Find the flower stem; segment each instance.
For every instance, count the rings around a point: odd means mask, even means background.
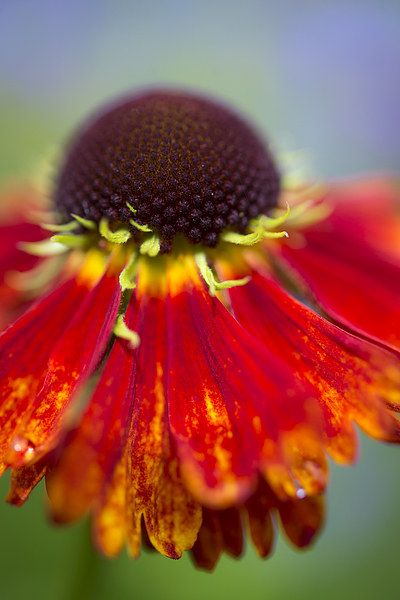
[[[69,579],[71,584],[65,595],[65,600],[93,600],[98,597],[99,580],[101,573],[101,558],[92,546],[91,540],[89,519],[82,528],[81,535],[82,533],[80,548],[76,551],[77,559],[75,573]]]

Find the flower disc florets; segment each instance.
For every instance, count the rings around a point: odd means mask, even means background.
[[[240,233],[245,233],[250,220],[267,212],[277,204],[279,188],[279,175],[269,152],[247,123],[226,108],[207,100],[188,95],[168,92],[152,92],[135,96],[115,106],[91,122],[76,138],[70,147],[60,175],[55,196],[56,205],[63,218],[73,214],[98,223],[105,217],[109,223],[131,223],[132,218],[139,225],[145,225],[158,234],[163,251],[168,251],[175,236],[180,232],[191,242],[213,247],[218,243],[220,233],[227,228]]]

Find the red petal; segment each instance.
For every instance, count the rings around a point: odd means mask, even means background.
[[[229,509],[218,511],[217,515],[220,523],[223,539],[224,549],[226,553],[238,559],[242,554],[244,547],[243,525],[240,513],[237,508],[229,508]]]
[[[210,571],[214,569],[223,551],[232,556],[239,559],[243,551],[244,543],[243,527],[241,517],[238,509],[234,508],[229,509],[216,511],[215,510],[203,509],[203,521],[195,544],[192,549],[191,555],[197,567]]]
[[[22,242],[33,242],[41,240],[49,236],[40,227],[34,224],[22,222],[0,227],[0,283],[4,283],[5,274],[9,271],[15,270],[20,271],[25,271],[33,268],[40,259],[19,249],[18,244]]]
[[[325,513],[324,498],[321,496],[315,496],[298,500],[288,500],[284,502],[279,502],[277,506],[284,530],[289,540],[298,548],[305,548],[315,541],[315,537],[320,532],[325,520]]]
[[[32,304],[34,299],[23,291],[13,286],[8,280],[15,270],[19,274],[29,270],[37,265],[40,261],[36,260],[30,260],[31,257],[23,259],[23,266],[20,262],[20,256],[14,261],[9,261],[4,265],[0,265],[0,331],[3,330],[23,314]],[[19,265],[14,268],[10,267],[13,263]],[[23,255],[22,251],[17,253]]]
[[[148,286],[144,285],[147,267],[143,266],[138,279],[136,331],[140,334],[141,344],[137,352],[136,375],[133,420],[130,435],[130,444],[128,450],[128,509],[130,516],[129,544],[131,554],[138,556],[140,540],[140,520],[143,515],[150,541],[158,551],[172,558],[179,558],[184,550],[193,547],[201,522],[201,508],[193,499],[183,484],[178,461],[170,439],[167,417],[167,406],[165,394],[165,381],[167,376],[165,306],[164,299],[149,295]],[[157,285],[158,277],[152,283]]]
[[[23,424],[17,429],[17,436],[28,443],[33,449],[34,456],[38,456],[53,448],[59,437],[62,423],[68,416],[66,409],[69,405],[73,395],[93,372],[104,352],[111,335],[119,307],[121,291],[117,275],[114,268],[106,272],[94,288],[90,291],[59,339],[49,357],[47,373],[41,390],[35,400],[33,408],[26,416]],[[22,464],[31,457],[17,452],[14,460]],[[102,257],[94,256],[93,260],[102,262]]]
[[[16,506],[21,506],[28,498],[32,491],[45,475],[51,464],[51,456],[47,455],[31,465],[27,465],[20,468],[11,470],[11,474],[10,489],[6,498],[7,502]]]
[[[286,243],[276,244],[271,248],[290,268],[294,277],[300,278],[311,290],[318,302],[331,317],[350,329],[400,349],[400,263],[394,252],[384,251],[382,240],[384,230],[393,239],[389,225],[388,210],[385,196],[369,196],[365,187],[349,193],[347,186],[337,187],[326,198],[335,208],[329,217],[290,236]],[[392,223],[395,223],[396,231],[400,232],[400,220],[393,207],[394,202],[390,201],[392,208]],[[399,258],[400,237],[395,245]],[[361,210],[357,207],[364,204],[369,208]],[[383,205],[382,213],[380,209],[380,199]]]
[[[260,557],[265,558],[272,553],[274,546],[275,531],[274,530],[274,523],[271,512],[274,506],[273,495],[269,487],[265,484],[261,484],[254,495],[247,500],[245,507],[248,519],[248,526],[251,538],[256,551]]]
[[[2,221],[7,223],[0,227],[0,330],[17,318],[28,305],[24,294],[9,285],[8,274],[13,271],[24,272],[33,269],[42,259],[23,252],[17,246],[21,241],[33,242],[41,240],[48,234],[36,224],[26,221],[26,215],[28,210],[39,203],[33,190],[19,187],[3,191],[0,200],[0,207],[6,207],[5,214],[1,215]]]
[[[289,499],[282,501],[276,496],[265,482],[261,482],[255,494],[246,502],[245,508],[248,514],[250,531],[256,550],[260,556],[265,557],[269,555],[273,549],[274,533],[273,521],[271,515],[277,511],[279,515],[285,532],[290,542],[299,548],[304,548],[312,543],[324,524],[324,499],[320,496],[315,496],[302,499]]]
[[[0,362],[0,473],[7,467],[6,459],[9,449],[9,445],[16,428],[25,417],[37,393],[42,386],[47,368],[47,362],[52,349],[87,292],[87,287],[74,280],[69,280],[40,302],[10,328],[0,336],[0,351],[2,358]],[[26,348],[30,348],[30,353],[26,352]]]
[[[120,349],[115,345],[94,396],[82,421],[68,445],[59,465],[49,481],[49,488],[55,514],[63,519],[76,518],[94,501],[99,493],[106,498],[96,512],[94,529],[98,546],[108,555],[116,553],[128,531],[130,551],[135,557],[139,553],[141,538],[141,520],[143,516],[151,543],[161,552],[175,559],[194,544],[201,520],[201,510],[185,489],[180,477],[179,465],[169,440],[164,400],[165,342],[165,321],[164,302],[147,296],[139,291],[137,301],[133,298],[126,319],[127,326],[139,333],[141,340],[140,348],[130,356],[125,352],[125,364]],[[104,491],[110,472],[126,440],[126,428],[131,428],[126,454],[119,466],[117,475],[108,492]],[[133,423],[130,424],[131,401],[134,402]],[[125,519],[117,515],[118,510],[129,516]],[[135,388],[130,388],[134,380]]]
[[[399,181],[381,177],[372,177],[359,180],[351,180],[330,186],[328,191],[327,200],[333,209],[329,220],[335,228],[343,230],[347,236],[356,237],[392,257],[400,258],[400,214],[399,210],[400,188]]]
[[[78,426],[69,438],[66,445],[62,450],[60,461],[48,479],[47,486],[54,518],[58,521],[72,521],[82,516],[94,503],[111,477],[117,463],[123,454],[130,425],[134,390],[134,352],[130,347],[128,342],[117,338],[115,341],[95,391]],[[134,329],[135,325],[132,313],[133,301],[128,309],[125,320],[128,327]]]
[[[278,356],[285,360],[297,377],[311,383],[315,387],[314,395],[319,398],[324,414],[328,447],[336,459],[347,462],[353,458],[355,447],[354,433],[350,423],[354,419],[369,435],[389,441],[400,441],[398,422],[386,405],[399,405],[400,366],[399,356],[351,335],[333,325],[287,294],[274,281],[253,271],[251,281],[243,287],[233,288],[230,292],[233,309],[237,317],[253,335],[259,338]],[[230,278],[233,274],[227,265],[225,271]]]
[[[224,541],[217,510],[216,511],[203,508],[203,518],[201,527],[199,531],[197,539],[191,551],[191,555],[196,565],[200,568],[210,571],[214,569],[223,551],[224,545]]]
[[[307,477],[305,465],[308,461],[325,463],[323,453],[312,430],[316,426],[307,393],[269,351],[248,334],[233,318],[218,300],[210,297],[200,281],[191,258],[169,264],[169,284],[170,294],[166,301],[168,314],[169,418],[186,482],[192,493],[203,503],[212,507],[222,507],[239,502],[249,495],[255,485],[257,469],[263,468],[273,485],[281,487],[281,493],[296,494],[296,485],[292,477],[301,477],[310,492],[316,482]],[[317,481],[318,489],[323,482]]]

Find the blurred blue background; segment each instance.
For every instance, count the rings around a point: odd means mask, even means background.
[[[247,113],[280,150],[305,150],[310,158],[313,174],[331,178],[371,171],[400,171],[400,0],[297,0],[266,1],[258,0],[172,1],[82,0],[0,0],[0,174],[2,178],[29,173],[51,145],[60,145],[91,109],[108,99],[129,89],[157,84],[196,89],[223,99]],[[333,467],[329,499],[328,525],[313,550],[299,555],[280,540],[273,558],[266,562],[258,561],[250,548],[240,563],[224,558],[212,576],[195,570],[187,558],[175,563],[162,557],[145,554],[135,564],[124,555],[114,561],[91,564],[85,524],[68,529],[54,529],[46,523],[43,508],[44,489],[37,490],[24,509],[1,506],[0,583],[2,598],[78,598],[78,590],[86,578],[94,581],[92,589],[81,588],[81,598],[198,599],[202,598],[307,599],[362,598],[366,600],[398,598],[400,470],[398,450],[363,439],[361,460],[355,469]],[[6,494],[7,477],[0,482],[1,496]]]

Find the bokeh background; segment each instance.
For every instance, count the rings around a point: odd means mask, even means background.
[[[168,0],[112,0],[0,0],[0,179],[29,175],[51,146],[59,146],[89,111],[103,101],[128,90],[157,84],[199,90],[220,98],[246,112],[280,151],[305,150],[311,173],[328,179],[371,171],[400,173],[400,0],[282,0],[278,2],[257,0]],[[124,555],[112,562],[97,558],[91,553],[86,523],[68,529],[54,528],[46,522],[43,486],[36,490],[27,505],[20,510],[0,504],[0,592],[3,599],[131,599],[268,599],[397,599],[400,550],[400,450],[362,438],[360,459],[355,469],[332,467],[327,528],[312,550],[298,554],[280,538],[273,557],[265,562],[258,560],[250,547],[240,562],[224,557],[212,575],[196,571],[187,557],[177,562],[146,553],[135,563]],[[8,484],[6,476],[0,483],[0,496],[4,498]]]

